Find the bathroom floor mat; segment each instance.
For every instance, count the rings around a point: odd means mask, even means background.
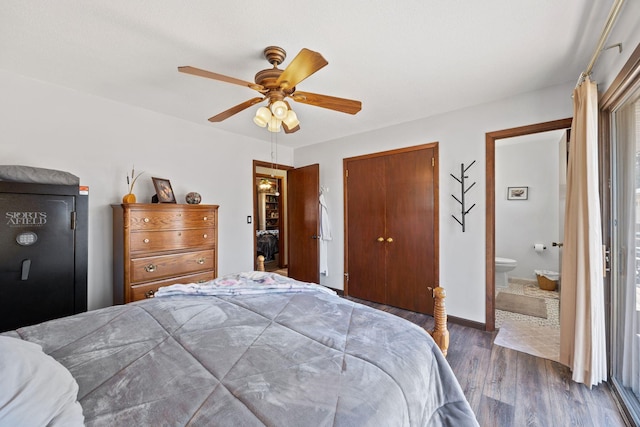
[[[559,327],[541,327],[526,321],[511,320],[507,320],[500,328],[498,333],[494,341],[494,344],[536,356],[555,361],[559,361],[560,333]]]
[[[496,297],[495,309],[526,315],[543,318],[547,319],[547,307],[544,299],[527,296],[523,295],[500,292]]]

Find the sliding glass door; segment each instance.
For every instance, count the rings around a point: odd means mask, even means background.
[[[611,357],[612,367],[612,380],[636,424],[640,425],[640,87],[635,87],[613,112],[611,118],[612,144],[612,197],[612,283],[612,352]]]

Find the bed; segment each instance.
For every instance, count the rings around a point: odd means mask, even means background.
[[[0,399],[0,425],[82,425],[82,419],[87,426],[264,426],[478,426],[477,422],[445,357],[430,335],[417,325],[393,315],[337,296],[331,289],[259,271],[229,275],[203,284],[173,285],[160,289],[154,298],[123,305],[114,306],[62,318],[0,334],[0,375],[4,379]]]

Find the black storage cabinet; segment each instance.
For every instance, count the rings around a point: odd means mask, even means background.
[[[88,191],[81,194],[77,185],[56,185],[23,183],[0,181],[0,291],[0,332],[86,311],[87,307],[88,210]]]

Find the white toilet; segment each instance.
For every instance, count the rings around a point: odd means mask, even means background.
[[[517,261],[509,258],[495,257],[495,288],[508,288],[508,279],[507,272],[511,271],[517,267]]]

